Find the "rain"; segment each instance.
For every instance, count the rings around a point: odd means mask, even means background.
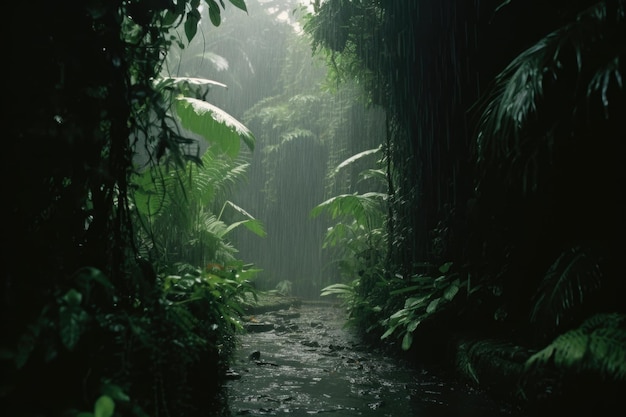
[[[87,0],[83,2],[34,0],[28,7],[7,3],[3,169],[3,255],[1,288],[0,415],[26,417],[219,417],[280,415],[520,417],[561,414],[611,415],[620,408],[626,381],[626,316],[623,273],[626,160],[624,67],[626,0],[464,0]]]

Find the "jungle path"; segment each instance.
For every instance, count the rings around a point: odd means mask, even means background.
[[[431,373],[414,369],[369,347],[362,345],[354,334],[345,325],[345,311],[336,304],[304,301],[295,305],[284,305],[278,310],[253,312],[246,323],[249,332],[241,336],[231,369],[232,378],[225,385],[231,416],[309,416],[318,414],[342,417],[354,416],[389,417],[485,417],[514,416],[513,412],[495,402],[485,394],[458,382],[447,381]]]

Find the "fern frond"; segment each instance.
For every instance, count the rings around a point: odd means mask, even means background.
[[[479,162],[500,167],[508,180],[528,189],[536,189],[539,182],[546,178],[536,165],[544,166],[539,161],[553,161],[554,149],[571,146],[571,138],[577,136],[576,130],[581,128],[581,123],[588,124],[593,116],[596,122],[605,122],[609,117],[616,118],[622,112],[624,67],[623,60],[625,52],[623,38],[626,3],[622,1],[615,2],[616,11],[608,12],[608,2],[601,1],[579,15],[576,20],[552,32],[515,58],[498,76],[490,93],[481,103],[482,109],[477,138]],[[598,108],[602,114],[591,114]],[[513,162],[503,166],[502,160]]]
[[[296,128],[282,134],[281,134],[280,138],[281,142],[279,146],[286,144],[294,140],[301,139],[311,138],[315,138],[315,134],[311,131],[307,129]]]
[[[586,361],[581,365],[585,368],[593,371],[597,371],[602,374],[613,380],[626,381],[626,329],[622,328],[612,328],[606,327],[597,329],[589,335],[589,348],[587,354]]]
[[[560,335],[550,344],[530,357],[525,365],[525,371],[527,375],[542,368],[553,367],[562,373],[587,373],[598,374],[604,379],[626,382],[626,329],[623,324],[626,323],[626,316],[621,314],[598,314],[588,319],[579,327]]]

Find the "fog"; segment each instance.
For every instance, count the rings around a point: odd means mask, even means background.
[[[359,171],[376,165],[376,156],[367,157],[334,175],[334,170],[343,160],[362,151],[378,147],[384,140],[384,115],[381,110],[367,105],[360,88],[348,82],[340,84],[328,80],[325,57],[313,55],[310,40],[302,33],[300,20],[304,11],[297,1],[291,0],[248,2],[248,14],[233,7],[226,7],[219,27],[213,27],[204,10],[197,36],[182,48],[174,45],[167,58],[166,69],[168,75],[204,78],[225,84],[228,88],[212,88],[204,99],[226,111],[250,128],[257,139],[254,151],[244,150],[241,159],[250,163],[246,183],[237,185],[232,201],[264,224],[268,236],[261,238],[242,228],[229,236],[239,252],[239,258],[263,270],[256,278],[257,287],[262,290],[290,287],[292,295],[309,298],[318,297],[322,287],[339,280],[339,271],[331,248],[323,248],[324,236],[331,223],[327,216],[312,217],[310,212],[317,205],[334,195],[375,190],[381,186],[357,179]],[[237,213],[223,213],[226,217]]]

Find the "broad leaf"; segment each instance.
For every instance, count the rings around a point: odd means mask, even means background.
[[[213,25],[217,27],[221,24],[221,14],[220,9],[217,3],[213,0],[208,0],[206,1],[209,6],[209,17]]]
[[[426,312],[426,313],[431,314],[436,310],[441,299],[442,298],[437,298],[433,300],[432,300],[427,307]]]
[[[200,19],[200,12],[196,9],[191,9],[187,14],[186,19],[184,25],[185,34],[188,41],[192,40],[197,32],[198,26]]]
[[[263,227],[263,225],[259,220],[255,219],[249,219],[230,224],[225,230],[223,234],[224,235],[241,225],[242,225],[257,235],[261,237],[265,237],[266,233]]]
[[[202,136],[211,144],[215,144],[225,153],[229,156],[234,157],[238,155],[240,148],[240,140],[243,140],[250,149],[253,150],[255,140],[254,136],[250,130],[232,116],[223,110],[211,104],[204,101],[188,97],[179,96],[176,100],[175,108],[182,126],[187,129]]]
[[[459,286],[454,283],[453,283],[444,291],[443,298],[449,301],[450,301],[455,297],[459,290]]]
[[[405,352],[406,351],[411,347],[413,339],[413,334],[410,332],[406,332],[403,338],[402,343],[402,348]]]
[[[115,403],[112,398],[107,395],[101,395],[96,401],[94,407],[94,417],[112,417],[114,413],[115,407]]]
[[[338,173],[341,169],[365,157],[379,152],[381,148],[379,147],[380,148],[371,149],[364,151],[361,152],[350,157],[342,162],[335,168],[334,173],[334,174]]]
[[[69,308],[65,306],[61,306],[59,313],[59,317],[60,337],[63,344],[68,350],[73,350],[73,349],[79,340],[82,333],[82,323],[88,319],[87,315],[84,310],[77,308]]]

